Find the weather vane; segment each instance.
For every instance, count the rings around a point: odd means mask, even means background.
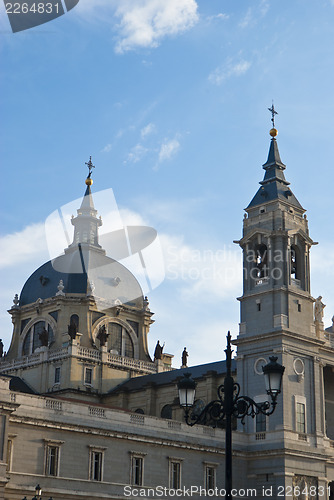
[[[271,120],[273,125],[273,128],[275,128],[275,115],[277,115],[278,114],[274,107],[274,103],[272,101],[272,107],[267,109],[271,112],[272,116]]]
[[[89,173],[87,178],[90,178],[92,173],[92,169],[95,168],[95,167],[92,162],[92,157],[90,156],[89,162],[85,162],[85,163],[87,166],[89,170]]]

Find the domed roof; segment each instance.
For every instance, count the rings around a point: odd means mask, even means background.
[[[62,280],[65,294],[87,294],[99,299],[103,299],[110,305],[125,303],[139,307],[143,307],[143,294],[140,286],[134,275],[121,264],[113,259],[106,256],[103,251],[96,250],[89,245],[79,244],[79,245],[52,261],[48,261],[35,271],[27,280],[20,295],[20,306],[36,302],[40,298],[44,300],[57,294],[60,280]]]
[[[103,302],[103,307],[107,308],[122,303],[126,303],[138,307],[143,307],[143,293],[137,280],[124,266],[115,260],[105,255],[105,251],[98,242],[98,229],[102,224],[101,218],[97,218],[97,211],[94,206],[91,190],[91,182],[86,182],[87,187],[80,207],[77,211],[77,217],[70,219],[74,229],[74,235],[73,242],[65,249],[65,253],[55,259],[44,264],[31,275],[23,287],[20,297],[20,306],[33,303],[38,299],[45,299],[62,294],[59,285],[61,279],[63,283],[62,291],[66,294],[82,294],[91,296]],[[91,170],[93,166],[91,160],[87,164],[90,173],[86,180],[91,181]]]

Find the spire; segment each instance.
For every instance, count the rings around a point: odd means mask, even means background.
[[[304,210],[288,186],[290,183],[285,178],[284,171],[286,168],[285,164],[281,160],[276,138],[279,133],[275,127],[275,115],[278,114],[274,107],[273,103],[271,108],[268,108],[272,115],[271,119],[273,126],[270,131],[271,141],[267,161],[263,164],[263,168],[265,171],[264,180],[260,182],[261,186],[252,200],[247,209],[258,205],[262,205],[267,202],[272,201],[276,199],[287,202],[291,205],[304,211]]]
[[[290,183],[286,181],[283,170],[284,171],[287,167],[282,163],[279,152],[277,142],[275,136],[272,136],[268,156],[267,162],[263,166],[263,168],[266,172],[263,181],[260,183],[263,185],[267,183],[272,181],[277,180],[287,185]],[[272,128],[270,132],[274,131]]]
[[[96,248],[102,248],[98,243],[98,229],[102,224],[101,218],[97,218],[97,211],[95,208],[91,191],[91,185],[94,183],[91,177],[92,173],[92,168],[96,167],[92,164],[91,155],[89,161],[85,163],[88,167],[89,173],[85,181],[87,187],[80,207],[77,211],[77,217],[72,217],[71,223],[74,227],[74,237],[73,242],[70,247],[77,246],[80,242],[80,244],[92,246]]]

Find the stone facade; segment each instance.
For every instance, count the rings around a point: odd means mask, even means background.
[[[56,266],[46,263],[31,276],[10,311],[14,325],[12,342],[7,356],[0,361],[0,408],[1,428],[0,455],[0,498],[15,500],[32,497],[37,483],[43,487],[43,497],[61,500],[97,498],[169,497],[176,488],[193,488],[193,499],[210,495],[199,488],[224,489],[224,429],[202,426],[188,427],[183,421],[183,412],[178,405],[177,382],[189,370],[197,383],[195,406],[198,411],[216,396],[217,387],[224,381],[225,363],[221,362],[176,370],[171,367],[172,356],[167,354],[152,360],[147,349],[147,337],[153,314],[135,278],[121,265],[106,256],[98,241],[98,229],[103,222],[97,217],[90,190],[91,182],[87,182],[87,189],[77,217],[73,218],[74,238]],[[282,389],[275,412],[269,417],[246,418],[245,426],[237,421],[233,435],[233,484],[237,492],[235,498],[277,498],[333,500],[328,486],[334,481],[334,343],[333,326],[325,330],[322,320],[322,298],[314,299],[311,294],[310,277],[310,250],[314,243],[310,237],[305,212],[286,181],[275,135],[273,131],[263,182],[246,210],[242,238],[237,241],[243,252],[244,271],[239,335],[234,342],[238,352],[231,369],[243,393],[259,403],[267,401],[262,368],[274,354],[285,367]],[[88,269],[94,271],[94,281],[89,278]]]

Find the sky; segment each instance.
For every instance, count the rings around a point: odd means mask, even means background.
[[[241,249],[232,242],[241,238],[244,209],[253,197],[264,174],[262,167],[267,158],[270,140],[271,116],[267,108],[276,103],[279,154],[287,167],[285,174],[296,197],[307,211],[311,238],[319,243],[311,252],[311,284],[313,297],[324,296],[326,327],[330,326],[334,310],[332,287],[334,276],[332,121],[334,112],[333,82],[334,78],[334,0],[304,1],[227,0],[80,0],[76,7],[52,22],[13,34],[2,2],[0,12],[1,161],[2,165],[0,323],[5,349],[9,346],[12,330],[11,320],[7,310],[31,273],[50,258],[44,224],[50,214],[84,195],[89,155],[95,165],[93,193],[112,188],[122,222],[153,227],[157,232],[164,258],[164,280],[148,294],[155,321],[148,335],[151,355],[158,339],[174,357],[173,366],[180,367],[182,349],[187,346],[189,366],[223,359],[227,330],[234,339],[238,335],[239,304],[236,298],[242,295]]]

